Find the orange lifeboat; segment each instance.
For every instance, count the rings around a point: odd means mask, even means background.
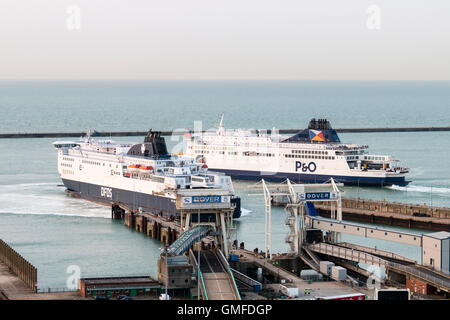
[[[140,166],[140,169],[138,169],[142,172],[148,173],[149,172],[153,171],[153,167],[151,166]]]
[[[131,171],[135,171],[139,170],[140,166],[139,164],[131,164],[133,165],[128,165],[128,169]]]

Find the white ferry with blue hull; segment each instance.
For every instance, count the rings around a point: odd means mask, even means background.
[[[399,161],[387,155],[374,155],[367,152],[368,146],[341,143],[340,139],[337,133],[326,119],[311,120],[307,129],[301,131],[290,137],[283,137],[273,133],[269,134],[261,131],[239,129],[235,130],[225,130],[222,124],[223,120],[223,115],[216,131],[209,131],[191,136],[187,142],[187,155],[207,164],[211,170],[223,172],[239,179],[253,180],[262,178],[273,181],[282,181],[288,178],[293,181],[301,183],[320,183],[325,182],[332,178],[336,181],[349,185],[372,186],[385,186],[394,185],[405,186],[410,182],[404,178],[409,169],[399,166]]]
[[[183,201],[190,201],[200,203],[214,203],[221,204],[229,203],[231,207],[235,206],[233,218],[239,218],[241,213],[240,206],[240,198],[235,196],[231,178],[223,173],[215,172],[209,172],[206,164],[197,164],[192,158],[168,154],[164,139],[159,133],[150,131],[145,139],[144,143],[133,144],[117,143],[110,140],[96,140],[87,135],[85,139],[77,141],[59,141],[52,143],[58,151],[58,171],[64,185],[71,194],[92,201],[108,205],[121,204],[133,210],[142,210],[164,216],[177,218],[180,214],[177,210],[177,195],[181,192],[188,190],[192,197],[183,197]]]

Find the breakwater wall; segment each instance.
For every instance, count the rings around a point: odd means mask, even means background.
[[[422,132],[445,131],[450,131],[450,126],[446,126],[442,127],[405,127],[383,128],[339,128],[334,130],[340,133],[371,133],[394,132]],[[0,139],[38,138],[53,138],[76,137],[84,136],[85,132],[52,132],[47,133],[0,133]],[[99,132],[95,134],[95,136],[104,137],[136,136],[145,136],[148,131],[116,131],[112,132]],[[191,130],[184,130],[164,131],[164,130],[160,132],[162,136],[174,136],[195,133]],[[303,129],[279,129],[278,134],[295,134]],[[260,131],[265,131],[270,134],[273,130],[266,130],[260,129]]]

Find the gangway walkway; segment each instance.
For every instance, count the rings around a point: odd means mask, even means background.
[[[190,229],[182,234],[179,238],[170,245],[168,249],[168,255],[180,255],[190,249],[194,243],[202,239],[208,235],[212,227],[203,225]]]
[[[347,248],[366,252],[393,262],[398,262],[402,264],[415,264],[418,262],[417,261],[392,252],[364,246],[356,244],[345,242],[341,242],[337,244],[342,247],[346,247]]]
[[[361,263],[372,265],[377,265],[383,267],[387,267],[389,261],[362,251],[356,250],[352,248],[347,248],[336,245],[325,243],[318,243],[314,244],[308,245],[308,249],[315,252],[339,258],[356,262]]]
[[[204,250],[200,252],[200,270],[202,275],[202,279],[208,300],[241,300],[240,295],[231,270],[225,258],[220,250]],[[194,255],[196,259],[199,252],[195,252]]]

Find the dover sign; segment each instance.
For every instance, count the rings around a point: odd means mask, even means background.
[[[194,196],[190,197],[183,197],[183,203],[186,204],[199,204],[218,203],[229,203],[230,201],[230,197],[228,196]]]
[[[332,200],[336,200],[337,198],[337,193],[335,192],[311,192],[307,193],[298,193],[298,198],[301,202],[302,200],[306,201],[317,201]]]

